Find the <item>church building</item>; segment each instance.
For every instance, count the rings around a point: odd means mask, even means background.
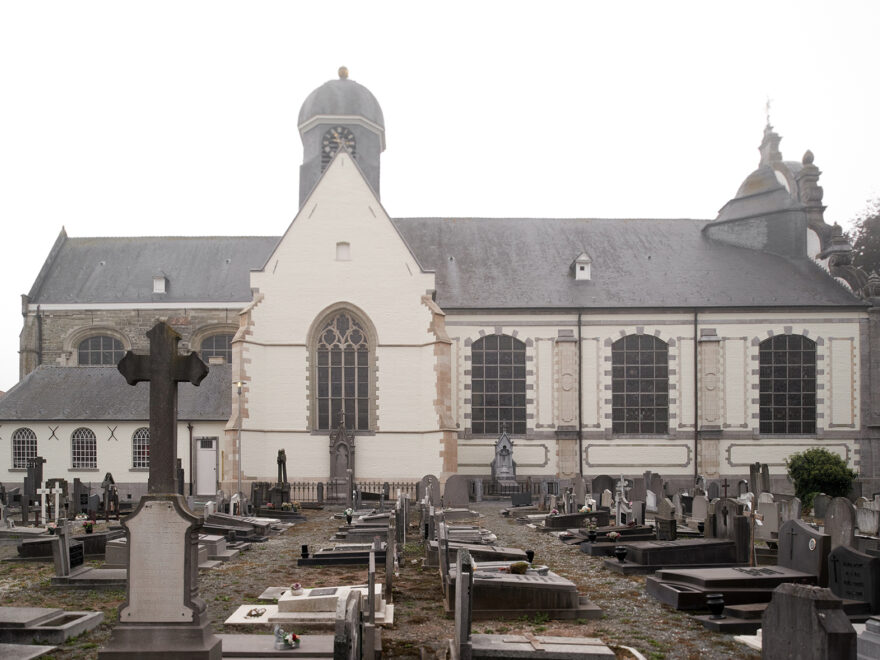
[[[304,149],[298,213],[280,237],[75,238],[61,233],[22,305],[21,380],[0,402],[0,482],[20,484],[28,457],[45,456],[44,475],[95,482],[111,470],[122,494],[145,493],[149,455],[145,384],[130,388],[114,367],[126,350],[147,351],[146,330],[162,319],[181,335],[180,350],[197,351],[212,370],[199,388],[182,384],[177,446],[188,482],[198,494],[238,490],[238,481],[274,481],[277,451],[285,449],[290,481],[329,481],[353,471],[355,481],[417,481],[425,474],[489,476],[498,435],[509,434],[519,477],[636,476],[649,469],[687,486],[695,477],[739,479],[755,461],[768,463],[775,479],[784,481],[786,456],[823,446],[859,472],[864,493],[880,490],[877,395],[880,280],[852,266],[852,250],[838,226],[825,223],[820,173],[811,151],[795,162],[782,159],[779,134],[766,125],[756,166],[713,219],[489,218],[389,218],[380,200],[380,160],[386,144],[383,113],[375,97],[344,70],[308,95],[297,118]]]

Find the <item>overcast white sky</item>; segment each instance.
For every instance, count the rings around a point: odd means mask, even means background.
[[[280,235],[297,211],[301,147],[295,121],[304,97],[344,66],[377,96],[386,117],[387,148],[382,161],[382,201],[391,216],[683,217],[712,219],[757,164],[767,96],[785,159],[798,160],[809,147],[823,173],[827,221],[845,224],[880,192],[880,92],[876,40],[880,30],[880,2],[511,2],[121,2],[108,2],[5,2],[0,5],[0,212],[4,236],[0,249],[0,390],[17,382],[21,294],[28,291],[62,225],[71,236],[196,235]]]

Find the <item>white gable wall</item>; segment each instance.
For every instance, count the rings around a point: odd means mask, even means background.
[[[434,275],[422,271],[348,154],[342,151],[333,161],[261,272],[252,272],[251,284],[261,298],[250,310],[242,351],[245,388],[242,462],[245,479],[273,479],[277,450],[287,451],[289,479],[326,479],[329,475],[328,431],[313,431],[310,415],[310,334],[328,311],[341,306],[364,318],[375,334],[374,425],[369,433],[358,433],[356,444],[356,479],[410,479],[442,471],[440,420],[436,407],[435,336],[430,329],[434,314],[421,299],[434,288]],[[338,260],[338,243],[348,243],[347,259]],[[224,479],[234,477],[234,460],[229,461]],[[234,457],[233,447],[226,446],[227,456]]]

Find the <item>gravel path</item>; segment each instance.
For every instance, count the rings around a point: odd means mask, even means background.
[[[598,637],[618,652],[618,658],[631,657],[619,647],[632,646],[649,659],[757,658],[761,656],[734,642],[732,637],[708,632],[685,615],[658,603],[644,592],[644,577],[622,577],[603,570],[601,560],[582,554],[576,546],[566,546],[551,535],[537,532],[501,516],[502,502],[484,502],[471,507],[482,513],[481,524],[498,535],[498,544],[535,550],[535,561],[568,578],[604,610],[605,616],[597,621],[546,621],[539,615],[527,621],[476,621],[472,629],[477,633],[503,633],[526,632],[542,635]],[[223,621],[242,603],[257,603],[256,597],[268,586],[285,586],[298,581],[308,588],[366,582],[365,567],[296,567],[302,543],[317,548],[325,545],[339,523],[331,518],[332,510],[307,511],[308,521],[247,551],[217,569],[200,573],[200,596],[205,600],[216,632],[270,632],[251,626],[224,626]],[[453,636],[452,620],[444,617],[438,570],[420,568],[424,553],[414,526],[404,549],[400,575],[394,584],[395,626],[383,632],[384,657],[405,658],[445,658],[446,640]],[[67,592],[49,587],[50,563],[1,562],[0,567],[0,597],[5,605],[59,607],[76,610],[95,609],[105,611],[105,622],[97,630],[65,643],[53,657],[60,659],[95,659],[99,647],[107,641],[125,592]]]

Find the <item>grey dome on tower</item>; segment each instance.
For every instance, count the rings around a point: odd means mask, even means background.
[[[311,119],[317,116],[359,116],[375,124],[379,127],[384,128],[384,117],[380,106],[374,95],[364,86],[352,80],[348,79],[346,70],[344,77],[328,81],[313,91],[305,100],[300,110],[298,118],[298,126],[300,127]]]
[[[298,126],[303,144],[303,161],[300,171],[300,206],[304,203],[326,168],[339,151],[344,149],[353,158],[378,197],[379,191],[380,156],[385,147],[385,130],[383,113],[374,95],[364,86],[348,78],[348,69],[340,66],[338,79],[328,81],[310,93],[301,107],[298,119]]]

